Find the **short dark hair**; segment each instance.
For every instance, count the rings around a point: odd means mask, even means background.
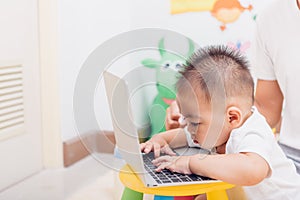
[[[180,74],[181,74],[176,86],[179,93],[186,90],[188,85],[192,85],[192,88],[199,88],[204,94],[206,100],[211,102],[213,96],[223,92],[223,97],[227,98],[234,97],[242,97],[247,99],[252,105],[254,101],[254,82],[250,72],[247,60],[240,52],[219,44],[218,46],[207,46],[196,51],[189,59]]]

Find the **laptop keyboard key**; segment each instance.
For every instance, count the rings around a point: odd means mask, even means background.
[[[151,152],[147,154],[143,154],[143,158],[145,166],[145,168],[149,173],[155,180],[158,184],[167,183],[189,182],[196,181],[208,180],[212,180],[211,178],[199,176],[195,174],[185,175],[187,174],[182,174],[174,172],[174,173],[166,169],[164,169],[160,172],[156,172],[155,170],[156,168],[157,167],[152,164],[152,160],[154,159],[154,155],[153,152]]]

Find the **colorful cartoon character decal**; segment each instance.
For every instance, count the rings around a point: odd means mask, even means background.
[[[212,10],[214,5],[217,0],[171,0],[171,14],[178,14],[188,12],[203,12],[210,11]]]
[[[252,5],[250,5],[246,8],[241,5],[239,1],[240,0],[218,0],[214,5],[212,10],[211,11],[212,16],[214,16],[218,21],[222,22],[222,25],[220,26],[221,30],[225,30],[226,28],[226,24],[231,23],[236,21],[245,10],[252,10]]]
[[[171,0],[171,14],[176,14],[186,12],[200,12],[207,11],[211,12],[212,16],[222,23],[223,24],[219,27],[222,31],[226,29],[226,24],[235,22],[245,10],[247,10],[251,11],[252,9],[252,5],[248,4],[248,6],[242,6],[241,4],[241,0]]]
[[[167,107],[176,99],[175,89],[175,85],[177,81],[178,75],[178,70],[180,70],[188,57],[193,53],[194,49],[194,43],[189,39],[189,50],[187,54],[183,56],[173,53],[167,51],[164,46],[164,39],[162,38],[159,42],[159,51],[161,58],[160,60],[155,60],[150,58],[148,59],[144,59],[141,63],[146,67],[150,68],[155,69],[156,73],[156,87],[158,93],[153,101],[151,106],[149,112],[151,123],[151,137],[155,134],[166,130],[164,125],[166,112]]]
[[[226,45],[229,47],[233,49],[233,50],[237,50],[241,52],[241,53],[245,53],[247,49],[249,49],[251,44],[250,41],[247,41],[243,43],[239,41],[235,42],[237,43],[231,42],[230,42]]]

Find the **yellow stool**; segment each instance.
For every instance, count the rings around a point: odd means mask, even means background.
[[[207,200],[229,200],[226,193],[226,189],[234,187],[234,185],[223,182],[219,182],[203,184],[198,184],[178,186],[173,186],[153,188],[149,188],[145,186],[135,173],[132,172],[128,165],[126,165],[120,170],[119,177],[126,188],[125,189],[121,200],[133,200],[142,199],[144,194],[151,194],[165,196],[190,196],[207,193]],[[130,195],[127,194],[130,193]]]

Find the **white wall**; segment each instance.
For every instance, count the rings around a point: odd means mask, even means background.
[[[60,61],[59,65],[61,70],[60,83],[61,81],[61,97],[62,119],[62,136],[64,141],[76,136],[77,134],[74,123],[72,106],[74,85],[80,68],[87,57],[95,48],[106,40],[119,33],[129,30],[129,22],[128,5],[126,1],[111,0],[107,1],[101,0],[88,0],[82,1],[66,0],[58,1],[59,5],[59,27]],[[103,119],[108,119],[107,117]]]
[[[220,26],[220,22],[211,16],[210,12],[203,12],[185,13],[173,15],[170,14],[170,1],[152,0],[112,0],[108,1],[100,0],[88,0],[84,1],[64,0],[59,2],[59,10],[60,50],[61,84],[62,126],[63,140],[69,139],[77,135],[74,125],[72,106],[72,102],[75,80],[81,66],[90,53],[99,45],[112,37],[125,31],[132,30],[139,28],[150,27],[169,29],[183,34],[189,37],[195,41],[200,45],[215,44],[232,42],[235,44],[239,41],[243,43],[250,41],[254,27],[253,17],[257,12],[268,0],[261,1],[247,0],[252,4],[254,9],[250,12],[245,10],[236,22],[232,24],[228,24],[226,31],[221,31]],[[112,130],[106,99],[104,92],[103,83],[100,83],[95,96],[99,104],[95,104],[96,115],[101,128],[108,130]],[[140,53],[132,54],[127,58],[119,59],[111,66],[111,70],[117,73],[126,73],[127,68],[122,68],[118,66],[138,67],[142,57],[158,57],[158,52],[146,52]],[[144,78],[154,79],[154,76],[150,69],[144,69],[148,70]],[[142,114],[138,121],[140,126],[148,120]],[[137,85],[140,80],[136,80]],[[142,105],[136,107],[140,109]]]

